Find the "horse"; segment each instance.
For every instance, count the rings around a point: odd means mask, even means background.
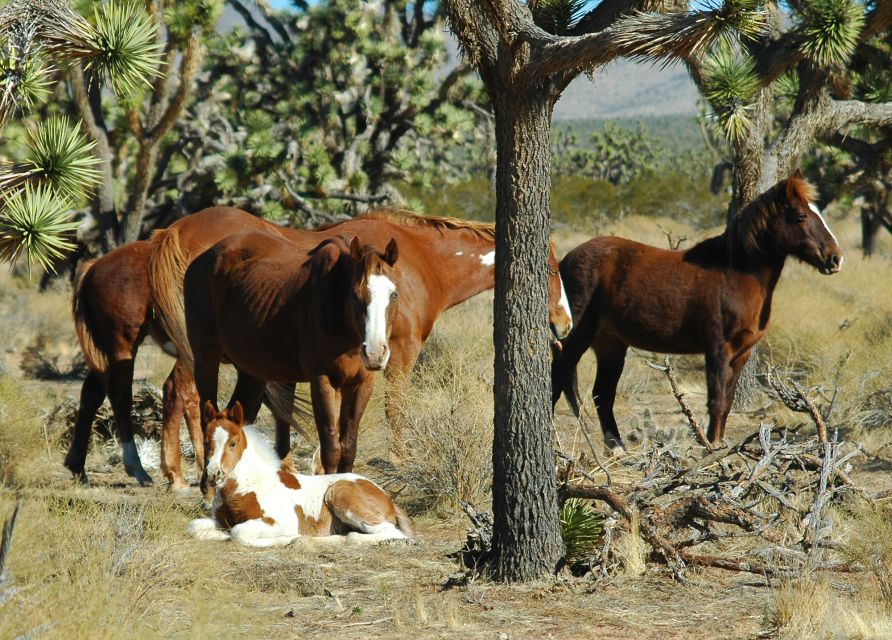
[[[84,468],[93,419],[107,396],[112,406],[117,433],[122,446],[122,458],[126,472],[141,485],[152,484],[152,479],[143,467],[135,446],[131,418],[134,359],[140,344],[150,335],[162,348],[171,351],[172,344],[153,318],[146,271],[150,244],[146,241],[137,241],[117,248],[100,258],[83,263],[76,277],[72,298],[72,309],[76,335],[88,366],[88,373],[82,385],[74,433],[64,464],[82,482],[88,482]],[[161,429],[166,438],[161,448],[179,447],[179,424],[185,410],[189,433],[196,450],[198,467],[203,469],[198,403],[190,377],[181,366],[175,366],[164,385],[164,417],[173,424]],[[162,464],[164,475],[180,480],[173,483],[176,490],[187,487],[179,468],[169,468]],[[174,443],[169,441],[172,434],[176,437]]]
[[[216,400],[219,366],[224,358],[237,368],[238,376],[231,402],[240,401],[252,421],[255,417],[267,382],[292,383],[309,382],[314,416],[320,441],[322,463],[326,473],[349,472],[353,467],[359,423],[374,386],[374,372],[385,368],[390,357],[389,340],[400,302],[394,274],[399,254],[397,242],[391,239],[382,253],[354,236],[349,244],[340,235],[325,240],[305,254],[297,250],[294,242],[263,232],[245,232],[226,237],[193,261],[184,275],[184,306],[190,351],[194,358],[194,375],[200,401]]]
[[[448,309],[494,286],[495,225],[437,216],[421,216],[393,208],[380,208],[369,211],[352,220],[311,231],[295,230],[278,226],[231,207],[213,207],[189,216],[154,234],[148,268],[149,284],[157,317],[191,371],[191,356],[186,332],[182,288],[185,271],[194,259],[223,237],[223,231],[259,230],[289,240],[297,251],[305,252],[322,240],[340,234],[353,235],[381,251],[392,238],[400,246],[400,260],[393,276],[397,289],[411,294],[401,300],[393,325],[389,343],[390,357],[384,375],[391,383],[404,380],[409,376],[422,347],[439,315]],[[549,322],[556,341],[565,337],[573,326],[566,295],[552,247],[545,267],[549,274]],[[392,395],[385,390],[385,408],[391,428],[391,450],[400,455],[399,408]],[[288,423],[277,421],[276,449],[283,457],[290,448]],[[178,456],[178,450],[172,446],[168,451],[171,456]]]
[[[622,373],[626,351],[630,346],[649,351],[688,354],[705,354],[709,417],[708,438],[712,445],[720,445],[739,377],[752,349],[766,333],[774,291],[788,256],[792,256],[828,275],[839,271],[843,262],[842,250],[814,202],[816,192],[799,171],[779,182],[742,210],[721,235],[709,238],[685,251],[668,251],[617,237],[596,237],[571,250],[561,262],[560,269],[576,324],[559,351],[555,350],[552,369],[553,405],[564,394],[578,418],[579,406],[575,371],[582,354],[591,347],[597,358],[597,373],[592,393],[606,445],[612,449],[624,449],[613,412],[617,384]]]
[[[207,428],[205,446],[208,457],[207,480],[219,488],[212,503],[211,517],[192,520],[188,528],[190,535],[203,540],[231,540],[245,545],[263,547],[286,545],[301,537],[312,537],[320,541],[370,542],[411,538],[413,534],[409,517],[377,484],[357,474],[302,475],[294,473],[284,465],[276,453],[255,428],[244,424],[244,411],[239,402],[220,412],[209,400],[202,406]]]

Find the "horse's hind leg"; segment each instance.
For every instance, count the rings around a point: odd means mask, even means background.
[[[163,388],[163,409],[161,455],[161,471],[168,481],[170,490],[181,493],[187,491],[189,487],[182,473],[180,450],[180,427],[184,413],[184,399],[177,370],[182,366],[177,362],[165,381]]]
[[[112,362],[109,367],[107,390],[114,414],[116,427],[122,447],[124,468],[128,475],[133,476],[142,487],[153,483],[152,479],[144,469],[138,454],[134,438],[132,424],[132,390],[134,363],[132,358]]]
[[[348,541],[357,542],[370,542],[393,539],[405,539],[409,537],[398,527],[396,511],[392,502],[382,489],[370,481],[364,479],[349,481],[340,481],[333,484],[326,493],[325,502],[334,516],[354,532],[348,535]]]
[[[201,424],[200,409],[198,395],[193,378],[183,365],[177,379],[177,387],[183,400],[185,419],[195,457],[196,467],[199,477],[205,468],[205,456],[203,435]]]
[[[625,449],[622,439],[619,433],[613,410],[616,394],[616,389],[623,370],[626,353],[628,346],[614,339],[599,336],[593,346],[597,360],[597,372],[592,394],[603,433],[605,444],[612,449]]]
[[[261,405],[265,383],[264,381],[238,370],[237,381],[228,405],[230,409],[237,401],[241,403],[244,410],[246,423],[251,423],[255,422]]]
[[[94,418],[106,395],[106,389],[102,374],[95,371],[90,371],[82,385],[80,400],[73,436],[64,464],[80,481],[86,483],[87,479],[84,468]]]

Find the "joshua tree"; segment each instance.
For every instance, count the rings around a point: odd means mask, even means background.
[[[154,27],[135,10],[114,0],[96,7],[92,24],[61,0],[13,0],[0,9],[0,133],[13,116],[24,116],[47,98],[56,79],[57,67],[82,65],[97,79],[107,78],[115,92],[128,91],[146,82],[152,75],[156,49]],[[0,260],[11,260],[22,254],[46,268],[73,247],[69,237],[75,226],[68,213],[103,177],[99,161],[91,152],[97,145],[79,132],[79,126],[68,119],[55,117],[38,123],[27,123],[26,150],[15,162],[6,161],[0,168]]]
[[[489,95],[496,116],[497,167],[495,328],[495,415],[493,499],[495,522],[491,569],[495,578],[511,581],[526,580],[554,572],[562,555],[555,482],[549,379],[549,340],[546,308],[547,258],[550,215],[550,173],[551,115],[554,104],[567,84],[583,70],[593,69],[623,55],[647,60],[700,59],[722,33],[733,29],[751,37],[762,28],[755,0],[730,0],[716,10],[661,14],[667,3],[656,0],[604,0],[588,12],[584,1],[541,0],[524,5],[516,0],[446,0],[446,11],[467,59],[478,70]]]
[[[757,37],[738,44],[726,44],[704,59],[684,58],[695,82],[710,104],[731,148],[733,196],[728,214],[730,220],[755,197],[796,168],[818,139],[865,158],[880,156],[888,144],[888,128],[892,123],[892,104],[889,100],[889,37],[892,24],[892,3],[884,0],[795,0],[783,3],[765,2],[772,28]],[[789,15],[783,17],[784,6],[789,8]]]

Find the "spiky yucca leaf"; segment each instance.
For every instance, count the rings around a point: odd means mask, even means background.
[[[724,135],[731,141],[740,140],[746,135],[752,124],[750,116],[751,104],[755,98],[760,86],[759,80],[756,74],[754,61],[749,55],[726,44],[721,44],[704,60],[703,73],[706,97],[716,114],[719,125]]]
[[[90,189],[100,181],[100,172],[94,168],[100,160],[90,152],[95,144],[80,133],[79,124],[74,124],[65,117],[54,117],[38,125],[37,129],[30,135],[27,143],[30,151],[26,160],[33,168],[33,172],[60,194],[77,199],[85,196]]]
[[[156,42],[157,30],[149,15],[136,3],[128,0],[110,0],[95,7],[96,37],[94,44],[97,53],[87,64],[106,73],[116,94],[126,95],[149,85],[149,79],[160,75],[162,45]]]
[[[857,0],[814,0],[806,4],[802,14],[802,31],[804,38],[801,46],[803,53],[810,59],[821,66],[846,64],[857,44],[859,36],[864,25],[864,5]]]
[[[735,50],[729,46],[718,46],[705,60],[703,66],[703,73],[705,81],[705,96],[712,105],[728,106],[737,103],[749,104],[753,100],[759,88],[759,80],[755,72],[755,65],[753,59],[745,53]]]
[[[582,16],[588,4],[587,0],[539,0],[528,3],[535,23],[544,30],[555,35],[567,35]]]
[[[71,206],[69,200],[55,193],[49,185],[35,184],[26,184],[23,189],[5,199],[4,207],[0,215],[0,262],[11,262],[21,255],[25,255],[30,265],[36,262],[45,270],[53,270],[55,261],[76,247],[70,238],[78,223],[71,221],[68,212]]]
[[[570,563],[582,561],[591,556],[603,530],[604,516],[593,509],[588,502],[577,498],[570,498],[561,506],[560,513],[561,533],[565,548],[565,558]]]

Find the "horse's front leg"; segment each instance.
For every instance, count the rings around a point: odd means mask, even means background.
[[[384,390],[385,415],[389,430],[388,444],[389,456],[392,462],[400,462],[405,458],[404,427],[406,423],[406,394],[413,368],[423,343],[415,338],[396,341],[391,341],[391,356],[384,373],[387,383]]]
[[[222,541],[230,539],[230,533],[220,528],[218,522],[213,518],[199,518],[191,521],[188,526],[188,531],[190,535],[196,539]]]
[[[358,383],[345,386],[342,390],[342,395],[340,415],[340,440],[341,458],[337,471],[341,473],[351,472],[355,460],[359,426],[362,417],[372,393],[374,386],[374,374],[367,376]]]
[[[709,424],[707,436],[710,443],[714,446],[720,445],[724,436],[725,424],[733,399],[733,390],[736,382],[727,343],[722,341],[711,344],[706,353],[706,368],[708,400]]]
[[[288,544],[298,537],[296,533],[286,532],[273,521],[267,518],[262,519],[254,519],[243,522],[233,527],[229,533],[233,541],[243,545],[259,547],[284,546]]]
[[[311,378],[310,385],[312,406],[320,444],[320,451],[322,466],[325,473],[337,473],[341,458],[341,450],[338,426],[341,400],[339,390],[333,387],[329,378],[323,375]]]

